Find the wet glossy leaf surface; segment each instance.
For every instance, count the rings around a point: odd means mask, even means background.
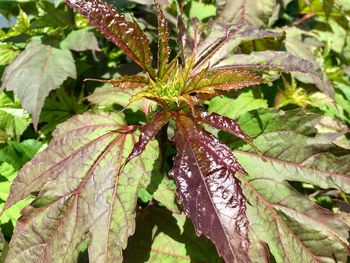
[[[174,166],[170,174],[176,180],[179,197],[179,201],[184,207],[185,212],[193,222],[198,234],[203,233],[214,242],[219,252],[226,262],[249,262],[248,253],[249,242],[248,239],[248,222],[245,213],[245,201],[239,181],[233,176],[238,172],[243,170],[227,147],[219,142],[215,137],[208,133],[199,125],[194,123],[192,119],[183,115],[175,115],[176,122],[175,141],[177,149],[177,155],[174,160]]]
[[[152,63],[152,54],[149,47],[149,41],[148,39],[139,26],[136,21],[128,21],[123,14],[119,13],[114,7],[104,2],[97,0],[66,0],[66,3],[83,15],[87,17],[92,25],[96,26],[104,35],[119,47],[132,59],[140,66],[154,76],[154,71],[151,65]]]
[[[320,116],[316,114],[306,114],[299,110],[284,113],[266,109],[242,115],[239,120],[243,128],[250,131],[252,136],[258,135],[254,142],[266,160],[265,162],[257,155],[251,152],[250,146],[242,146],[235,154],[249,175],[249,177],[241,176],[242,187],[249,203],[247,212],[250,223],[250,231],[260,240],[268,244],[271,252],[277,262],[346,262],[350,248],[348,240],[348,228],[349,215],[344,213],[334,213],[314,203],[308,198],[297,191],[291,182],[301,182],[310,184],[323,189],[335,189],[346,193],[350,193],[348,172],[349,168],[349,154],[342,155],[341,150],[332,143],[332,137],[327,137],[317,133],[315,127],[320,121]],[[257,253],[261,247],[251,247],[251,253]],[[225,141],[229,142],[233,138],[225,136]],[[231,145],[236,148],[238,143],[231,141]]]

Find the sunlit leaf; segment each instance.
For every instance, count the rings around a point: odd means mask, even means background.
[[[33,39],[23,52],[6,68],[1,80],[2,80],[2,84],[1,89],[5,89],[9,91],[14,91],[19,98],[24,109],[25,109],[32,114],[33,123],[36,127],[39,120],[39,116],[43,106],[44,102],[50,91],[57,88],[69,77],[76,78],[76,71],[73,57],[70,51],[56,48],[52,46],[41,44],[38,39]]]
[[[169,40],[168,23],[160,6],[158,2],[156,0],[156,7],[158,18],[158,76],[161,80],[163,76],[165,72],[164,72],[170,56],[171,50],[169,44]]]
[[[203,93],[216,95],[216,91],[228,92],[232,90],[238,90],[249,86],[258,85],[266,82],[263,78],[253,73],[236,70],[229,70],[222,69],[218,70],[213,70],[207,71],[202,74],[201,72],[192,78],[190,84],[185,90],[186,93]]]
[[[249,262],[248,253],[249,244],[248,237],[248,221],[245,214],[245,201],[239,181],[233,176],[238,172],[243,170],[236,160],[229,148],[220,142],[213,136],[207,132],[199,125],[194,123],[191,118],[183,115],[176,115],[175,118],[177,127],[175,133],[175,141],[177,149],[177,155],[174,160],[174,166],[170,173],[176,182],[179,196],[179,202],[184,206],[184,210],[187,215],[193,222],[195,226],[197,234],[203,233],[214,242],[220,255],[224,258],[226,262]]]
[[[102,1],[96,0],[66,0],[64,1],[81,14],[85,16],[89,19],[90,23],[97,27],[104,35],[124,51],[127,56],[128,56],[144,69],[153,77],[156,76],[152,67],[152,54],[149,45],[149,40],[135,20],[129,21],[125,18],[124,14],[119,13],[115,8]]]
[[[272,24],[277,20],[280,7],[280,3],[275,0],[265,0],[261,1],[257,0],[250,1],[246,0],[220,0],[217,2],[218,10],[218,21],[222,23],[238,25],[243,25],[247,24],[258,28],[265,27]]]
[[[94,33],[85,28],[86,29],[75,30],[77,31],[71,31],[65,39],[60,43],[60,47],[64,49],[68,49],[76,51],[83,51],[87,50],[100,51],[100,48],[99,48],[97,39]]]
[[[264,70],[268,69],[273,70],[280,70],[284,72],[292,72],[300,80],[306,83],[310,83],[315,84],[318,88],[329,96],[334,97],[334,90],[328,78],[324,74],[319,66],[309,61],[282,51],[263,51],[261,52],[254,52],[248,55],[244,54],[234,55],[220,62],[216,67],[228,67],[233,69],[236,67],[240,68],[245,67],[251,69],[257,69]]]
[[[10,250],[7,258],[7,262],[20,262],[24,259],[28,262],[56,262],[75,261],[79,251],[79,244],[85,240],[89,243],[89,259],[93,262],[117,262],[121,261],[121,250],[125,248],[128,237],[134,232],[134,222],[137,194],[140,186],[149,184],[153,161],[157,159],[157,142],[151,142],[142,155],[134,159],[126,166],[121,167],[129,154],[136,139],[137,134],[133,134],[134,127],[126,126],[122,116],[116,113],[103,113],[91,112],[73,117],[68,121],[58,126],[54,133],[54,138],[46,149],[38,154],[35,158],[23,167],[13,184],[5,208],[9,207],[33,192],[40,192],[34,202],[23,211],[23,216],[18,223],[10,244]]]

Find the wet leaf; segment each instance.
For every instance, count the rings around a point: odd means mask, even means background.
[[[174,166],[170,173],[176,182],[179,196],[179,202],[184,206],[184,210],[187,215],[193,222],[195,226],[197,234],[204,234],[213,241],[216,246],[218,251],[227,262],[249,262],[248,253],[249,244],[248,237],[248,221],[245,214],[245,199],[241,191],[240,182],[233,176],[238,172],[243,170],[234,157],[228,147],[221,143],[213,136],[207,132],[199,125],[194,123],[192,119],[184,115],[175,115],[176,124],[175,139],[177,151],[177,155],[174,159]]]
[[[114,7],[102,1],[96,0],[65,0],[68,5],[89,19],[90,23],[95,26],[110,40],[125,52],[126,55],[130,57],[133,61],[143,68],[153,77],[156,76],[152,67],[152,54],[149,45],[149,40],[135,20],[129,21],[125,18],[124,14],[119,13]]]
[[[132,161],[123,168],[122,165],[129,154],[136,139],[137,134],[133,133],[134,127],[126,126],[122,116],[116,113],[89,112],[82,115],[77,115],[58,127],[53,134],[54,138],[48,147],[22,168],[11,187],[11,193],[5,205],[5,209],[34,192],[39,193],[35,201],[23,211],[23,216],[18,223],[11,241],[7,262],[20,262],[24,259],[28,262],[60,262],[75,261],[79,251],[79,245],[84,240],[88,242],[89,258],[92,262],[117,262],[121,261],[121,250],[126,247],[128,237],[134,232],[134,223],[137,194],[141,185],[147,185],[150,180],[150,173],[158,154],[156,142],[151,142],[142,155]]]
[[[249,175],[249,177],[239,175],[245,195],[249,204],[247,210],[250,226],[250,230],[262,243],[266,242],[276,262],[346,262],[350,247],[348,239],[348,223],[350,219],[348,214],[332,212],[315,204],[306,196],[298,192],[290,182],[301,182],[311,184],[322,189],[337,189],[348,194],[350,190],[349,166],[350,156],[332,143],[333,137],[318,134],[314,127],[321,121],[321,116],[314,114],[307,114],[301,110],[286,112],[267,109],[243,114],[239,120],[242,128],[255,137],[254,142],[266,160],[262,161],[258,155],[254,154],[248,145],[239,146],[226,136],[224,140],[236,149],[235,154]]]
[[[209,113],[201,110],[197,108],[195,111],[196,116],[195,119],[198,122],[202,122],[207,124],[216,129],[222,130],[231,134],[245,141],[250,144],[254,147],[252,143],[252,138],[243,130],[241,128],[239,124],[236,120],[214,113]]]
[[[127,161],[129,161],[136,157],[142,153],[149,142],[154,139],[154,138],[158,133],[163,126],[168,122],[171,116],[172,115],[168,112],[164,111],[163,112],[159,112],[154,115],[152,121],[144,125],[140,128],[140,136],[138,142],[136,143],[135,144],[133,149],[129,156],[128,155]]]
[[[25,109],[32,114],[33,123],[36,128],[38,123],[40,114],[46,98],[51,90],[58,88],[68,77],[76,78],[76,71],[73,57],[70,51],[58,49],[47,45],[41,44],[38,39],[33,39],[23,52],[6,68],[2,76],[2,84],[1,89],[5,89],[8,91],[14,91],[19,98],[24,109]]]

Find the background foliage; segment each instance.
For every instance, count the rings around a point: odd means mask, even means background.
[[[246,187],[244,192],[250,204],[248,211],[251,227],[252,253],[263,262],[310,262],[298,256],[305,249],[298,243],[299,239],[324,262],[347,262],[349,218],[350,132],[350,36],[349,32],[350,4],[347,0],[307,0],[225,1],[192,1],[180,2],[186,16],[204,21],[215,19],[219,22],[237,24],[241,23],[258,28],[266,28],[275,33],[285,32],[279,41],[285,45],[272,43],[265,39],[243,39],[237,45],[239,50],[229,60],[244,63],[283,63],[293,65],[294,61],[284,58],[269,61],[270,50],[284,50],[311,63],[312,71],[284,73],[271,83],[234,92],[230,95],[216,97],[203,104],[211,112],[215,112],[238,120],[244,130],[254,138],[254,142],[268,162],[262,161],[248,145],[224,132],[211,131],[231,147],[250,176],[249,180],[260,196]],[[110,97],[111,85],[83,81],[87,78],[114,78],[126,73],[130,74],[140,71],[116,46],[108,41],[81,16],[75,13],[59,0],[18,0],[0,2],[0,72],[3,91],[0,96],[0,209],[8,197],[10,185],[20,168],[36,154],[46,148],[57,125],[76,115],[92,109],[107,111],[125,108],[132,93],[123,91]],[[175,202],[174,182],[165,175],[170,169],[174,150],[171,145],[167,145],[167,159],[163,171],[153,175],[154,183],[141,189],[137,203],[136,232],[128,241],[128,246],[124,253],[124,262],[220,262],[214,246],[205,238],[196,236],[193,226]],[[155,48],[157,21],[150,0],[123,1],[108,1],[127,14],[134,14]],[[19,202],[1,215],[0,251],[2,255],[0,262],[5,256],[21,209],[33,201],[32,197]],[[144,112],[149,110],[149,103],[134,102],[124,112],[128,124],[142,124],[147,120]],[[173,1],[160,1],[172,28],[176,23],[176,6]],[[86,263],[86,244],[82,244],[79,260]],[[171,34],[171,44],[177,50],[175,34]],[[255,56],[256,60],[247,60],[248,53]],[[259,241],[262,235],[268,246]],[[281,248],[281,244],[288,244],[286,249]],[[297,238],[289,238],[292,232]]]

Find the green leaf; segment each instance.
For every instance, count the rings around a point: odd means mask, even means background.
[[[36,128],[39,120],[39,116],[45,100],[51,90],[53,90],[59,87],[67,77],[76,78],[76,71],[73,57],[70,51],[58,49],[47,45],[41,44],[39,40],[34,38],[26,48],[5,70],[2,76],[2,84],[1,89],[5,89],[9,91],[14,91],[19,98],[24,109],[25,109],[32,114],[33,123]]]
[[[127,248],[124,252],[125,257],[124,262],[128,263],[141,262],[165,262],[174,263],[197,262],[223,262],[218,256],[214,247],[209,241],[202,237],[200,238],[195,235],[194,229],[192,223],[188,220],[184,214],[172,214],[168,211],[161,208],[151,207],[140,212],[137,217],[136,232],[129,240]]]
[[[8,64],[12,62],[20,53],[20,51],[11,44],[6,44],[0,43],[0,66],[3,66]]]
[[[235,119],[246,112],[260,108],[268,108],[267,100],[260,98],[256,98],[252,90],[239,94],[237,98],[223,97],[215,97],[210,101],[208,111],[211,112],[215,112]]]
[[[324,189],[336,189],[350,194],[350,177],[348,176],[350,155],[339,149],[332,143],[333,137],[326,134],[317,134],[315,127],[320,121],[320,116],[316,114],[307,114],[300,110],[285,112],[266,109],[251,112],[241,116],[239,120],[243,129],[255,138],[254,143],[267,161],[263,161],[258,155],[251,153],[252,149],[247,145],[239,146],[238,142],[232,137],[225,136],[224,140],[237,149],[235,154],[249,175],[250,177],[240,176],[244,193],[248,200],[249,205],[247,214],[250,222],[250,231],[262,242],[267,243],[276,262],[346,262],[350,246],[348,240],[347,223],[350,219],[349,215],[342,213],[334,213],[311,202],[310,199],[296,191],[290,182],[301,182],[311,184]]]
[[[4,204],[9,195],[10,191],[10,187],[18,171],[14,169],[13,166],[7,163],[2,163],[0,166],[0,209],[3,209]],[[21,215],[21,210],[30,203],[33,199],[33,197],[29,197],[20,201],[13,206],[2,214],[0,218],[0,224],[7,224],[9,221],[14,227],[17,221]],[[8,236],[12,234],[6,228],[4,233]]]
[[[19,138],[29,125],[31,120],[29,115],[26,111],[22,109],[20,104],[9,97],[5,92],[0,92],[0,131],[5,134],[4,140],[8,137]]]
[[[28,262],[69,262],[76,261],[79,251],[79,245],[83,241],[88,241],[89,257],[90,262],[118,262],[122,261],[121,250],[125,248],[129,236],[133,234],[136,202],[138,193],[142,185],[148,185],[154,161],[158,156],[158,147],[155,141],[151,142],[143,153],[125,166],[122,166],[138,136],[133,126],[126,126],[122,115],[117,113],[88,112],[83,115],[78,115],[59,125],[53,134],[54,138],[45,150],[36,155],[33,159],[21,169],[12,186],[10,195],[5,205],[5,209],[27,196],[33,192],[40,192],[34,202],[23,211],[23,215],[14,231],[7,260],[11,262],[20,262],[24,259]]]
[[[65,121],[76,114],[83,113],[87,107],[83,106],[74,96],[70,96],[62,87],[56,90],[54,95],[47,98],[40,117],[41,132],[46,134],[53,131],[55,129],[56,125]]]
[[[71,31],[65,39],[61,41],[60,46],[63,49],[68,49],[76,51],[83,51],[87,50],[100,51],[100,48],[99,48],[97,39],[94,33],[88,30],[90,29],[86,28],[85,29],[75,30],[76,31]]]
[[[8,145],[1,149],[0,150],[0,161],[9,163],[10,164],[17,170],[19,170],[22,166],[33,158],[33,157],[43,145],[41,142],[33,139],[29,139],[21,142],[9,141],[8,140]]]
[[[132,109],[134,111],[140,110],[144,112],[148,112],[148,108],[152,105],[154,105],[154,103],[147,99],[143,99],[133,102],[129,104],[130,99],[135,95],[142,91],[142,89],[129,89],[121,90],[117,88],[110,84],[106,84],[102,86],[97,88],[96,88],[92,94],[87,97],[87,100],[92,103],[97,104],[101,106],[110,106],[116,104]]]

